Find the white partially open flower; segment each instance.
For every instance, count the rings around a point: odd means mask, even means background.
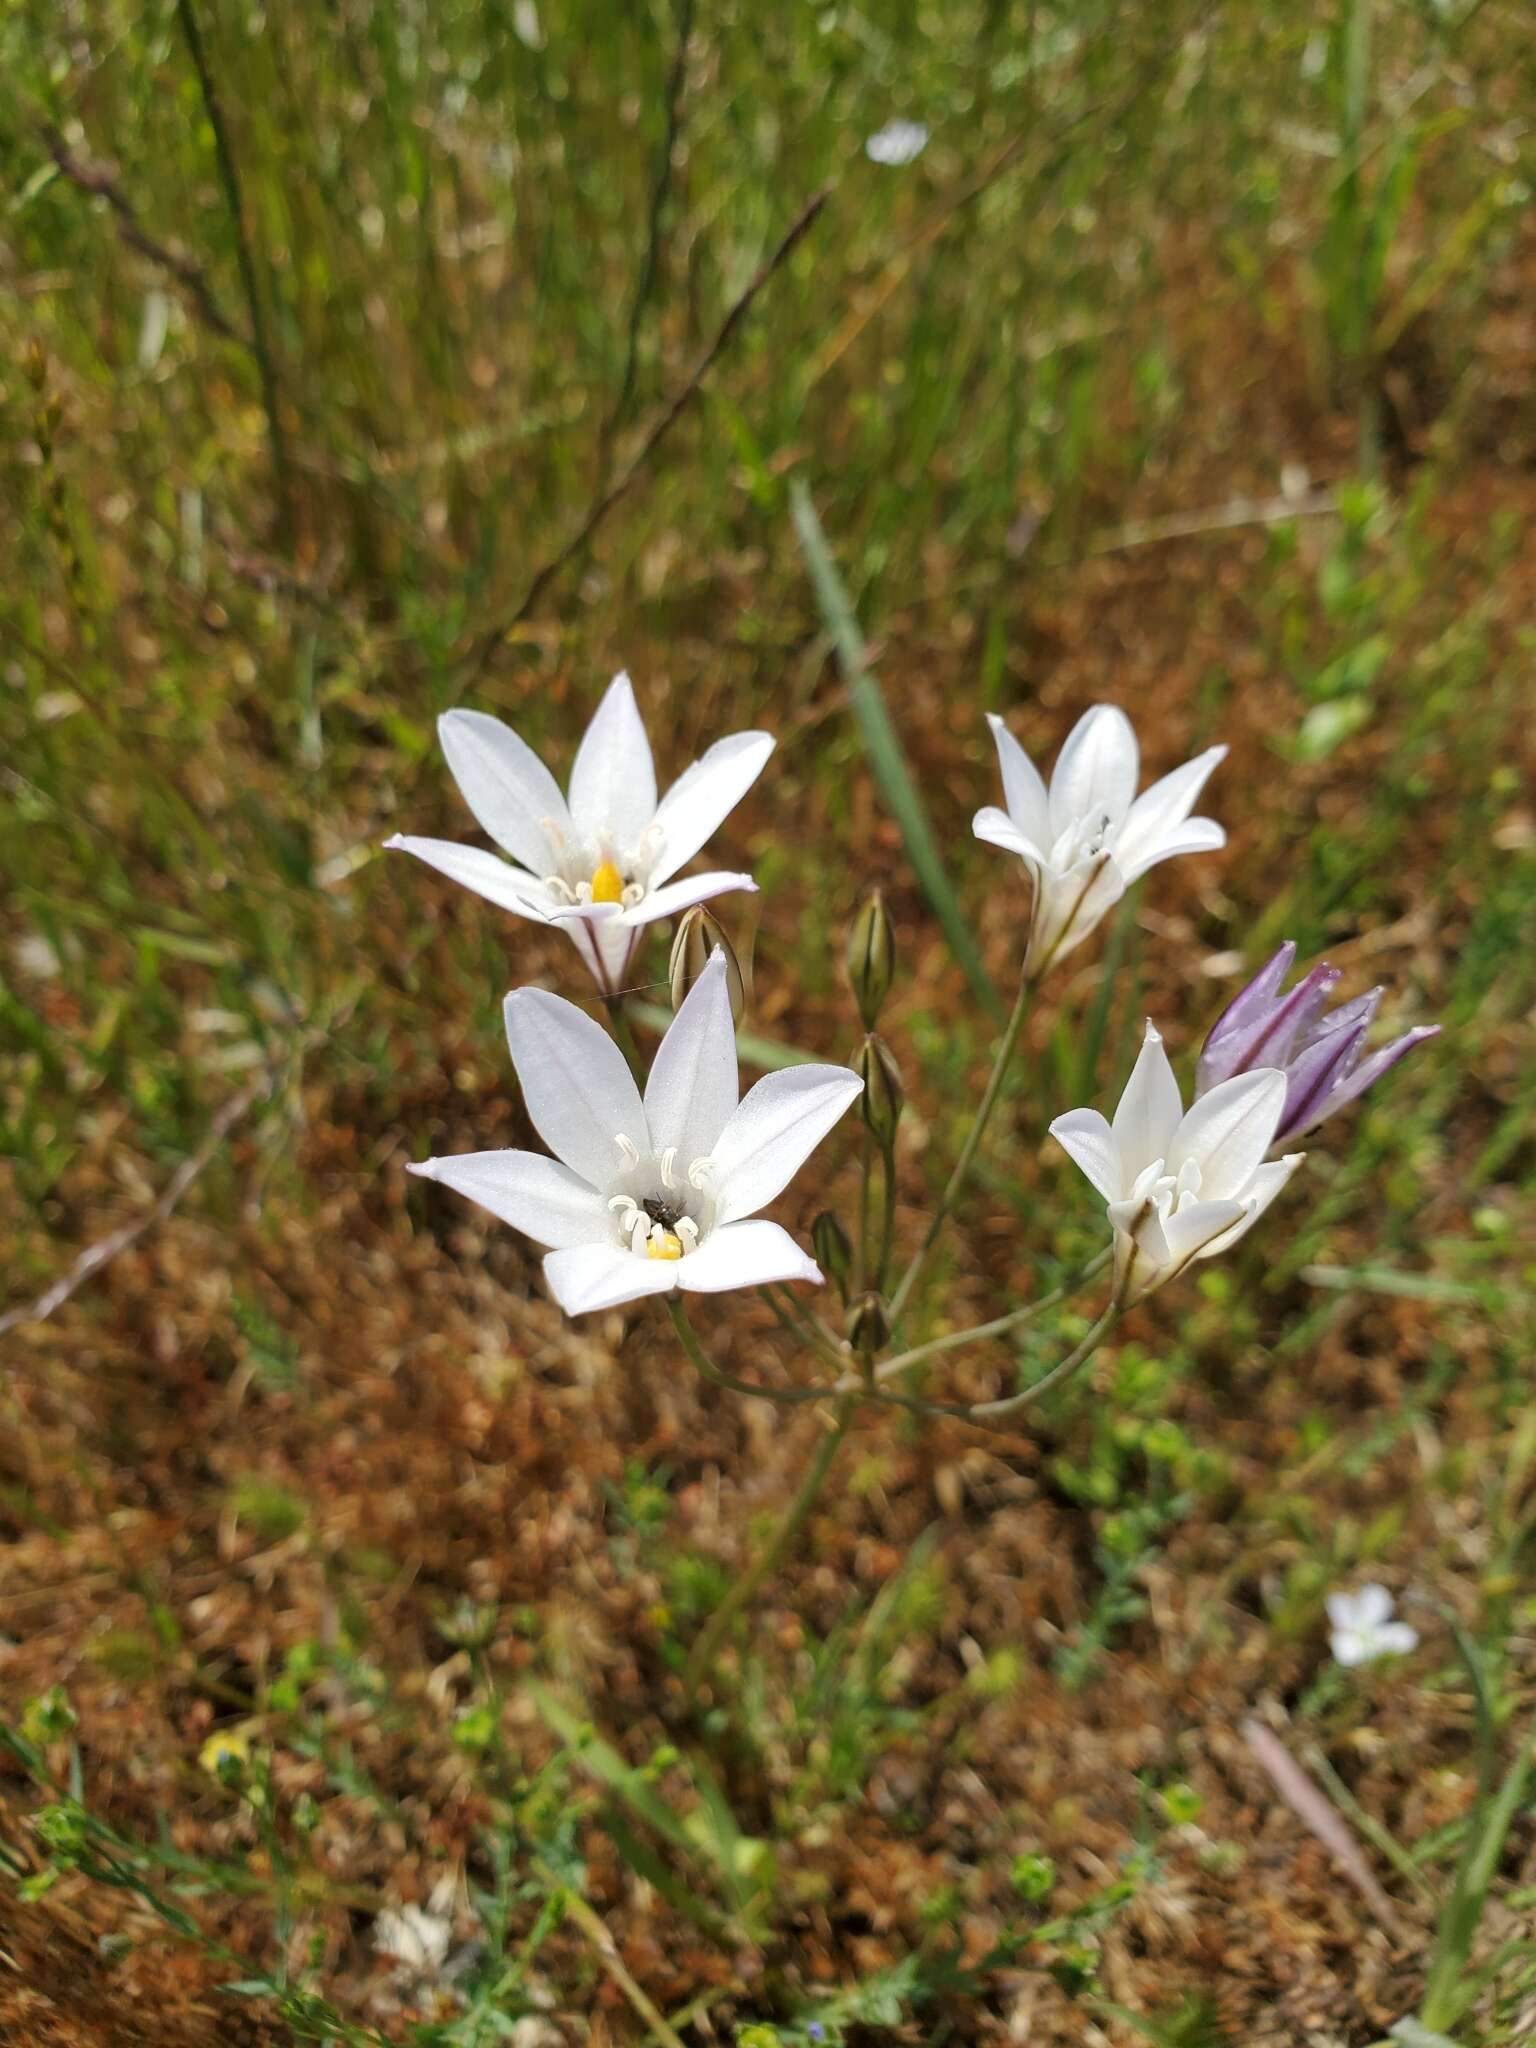
[[[1077,1109],[1054,1120],[1049,1129],[1104,1198],[1115,1237],[1115,1299],[1125,1307],[1179,1274],[1194,1259],[1211,1257],[1233,1245],[1267,1208],[1305,1156],[1299,1153],[1266,1162],[1285,1103],[1287,1079],[1276,1069],[1257,1069],[1214,1087],[1186,1112],[1160,1037],[1149,1020],[1141,1052],[1110,1125],[1096,1109]]]
[[[408,1904],[399,1909],[386,1909],[377,1916],[372,1930],[375,1948],[415,1975],[425,1978],[437,1977],[446,1961],[452,1936],[452,1925],[448,1919],[414,1904]]]
[[[977,812],[972,824],[976,836],[1020,856],[1032,877],[1034,901],[1025,968],[1039,972],[1087,938],[1132,882],[1161,861],[1184,853],[1219,849],[1226,834],[1214,820],[1189,815],[1209,775],[1226,754],[1223,746],[1212,747],[1136,796],[1140,753],[1130,720],[1116,707],[1102,704],[1086,712],[1064,743],[1047,788],[1032,762],[999,717],[988,715],[1001,765],[1006,810],[991,805]]]
[[[607,1033],[579,1008],[539,989],[518,990],[505,999],[506,1033],[530,1118],[555,1158],[511,1149],[432,1159],[411,1168],[466,1195],[550,1250],[543,1265],[551,1291],[567,1314],[580,1314],[675,1289],[708,1293],[797,1279],[821,1283],[820,1269],[781,1227],[755,1214],[776,1196],[858,1095],[859,1076],[836,1065],[801,1065],[767,1075],[738,1101],[737,1060],[725,957],[717,951],[679,1009],[659,1048],[642,1098],[623,1056]]]
[[[652,754],[628,675],[621,673],[610,684],[577,750],[567,798],[534,752],[504,722],[484,714],[456,709],[439,719],[440,740],[451,771],[476,820],[509,858],[458,842],[396,835],[386,846],[407,851],[517,916],[564,925],[606,993],[619,989],[641,927],[728,891],[756,888],[748,874],[718,871],[673,880],[755,781],[775,744],[770,733],[750,730],[718,740],[659,799]]]
[[[1356,1592],[1330,1595],[1325,1603],[1330,1623],[1330,1646],[1334,1657],[1341,1666],[1356,1667],[1390,1654],[1407,1654],[1418,1645],[1419,1633],[1408,1624],[1393,1620],[1394,1600],[1386,1588],[1370,1582]]]

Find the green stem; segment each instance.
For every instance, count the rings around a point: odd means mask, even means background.
[[[857,1248],[857,1293],[861,1293],[872,1285],[870,1253],[871,1207],[871,1183],[874,1153],[874,1141],[866,1128],[861,1148]]]
[[[1027,974],[1021,983],[1015,1004],[1005,1026],[980,1106],[922,1242],[904,1274],[891,1304],[890,1320],[893,1333],[924,1266],[966,1182],[983,1136],[997,1103],[1030,1006],[1037,978]]]
[[[690,1694],[696,1697],[701,1683],[711,1674],[715,1659],[736,1616],[747,1607],[790,1549],[813,1510],[851,1424],[858,1401],[857,1393],[839,1399],[830,1428],[826,1430],[797,1492],[770,1539],[734,1584],[691,1649],[684,1671],[684,1682]]]
[[[700,1375],[711,1383],[746,1397],[762,1399],[782,1405],[799,1405],[824,1400],[830,1391],[827,1387],[801,1388],[771,1388],[738,1379],[715,1365],[704,1351],[683,1306],[674,1294],[666,1298],[668,1310],[685,1353]]]
[[[879,1383],[899,1376],[911,1368],[944,1352],[1001,1335],[1032,1320],[1077,1292],[1107,1265],[1112,1256],[1112,1247],[1106,1247],[1076,1273],[1052,1290],[1017,1310],[982,1324],[947,1334],[885,1360],[877,1368],[875,1376]]]
[[[886,1289],[893,1248],[896,1208],[897,1179],[893,1146],[882,1149],[882,1213],[879,1254],[873,1284],[883,1294]]]
[[[1111,1303],[1069,1355],[1043,1377],[1019,1393],[988,1402],[971,1404],[932,1402],[868,1386],[859,1389],[862,1399],[924,1415],[950,1417],[981,1426],[1004,1420],[1033,1405],[1069,1380],[1088,1362],[1123,1312]],[[839,1388],[845,1399],[851,1398],[851,1388]]]
[[[280,536],[285,546],[293,545],[294,515],[289,464],[274,353],[246,221],[238,169],[223,110],[208,61],[192,0],[176,0],[176,12],[198,81],[201,96],[213,138],[217,163],[233,228],[238,264],[250,319],[252,347],[258,364],[278,508]]]

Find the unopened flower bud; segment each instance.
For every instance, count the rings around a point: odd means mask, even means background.
[[[878,1293],[870,1290],[860,1295],[850,1309],[845,1326],[848,1340],[854,1350],[862,1356],[872,1357],[883,1348],[889,1339],[890,1325],[885,1305]]]
[[[713,952],[719,950],[725,955],[728,990],[733,1020],[739,1028],[746,1008],[746,986],[737,956],[723,929],[714,917],[701,906],[694,906],[680,921],[672,947],[669,964],[671,997],[674,1010],[680,1008],[686,995],[703,972]]]
[[[846,1300],[848,1281],[852,1265],[852,1245],[844,1225],[832,1211],[823,1211],[817,1215],[811,1227],[812,1246],[818,1263],[827,1279],[836,1285]]]
[[[847,947],[847,970],[861,1021],[867,1031],[873,1031],[893,980],[895,962],[894,939],[882,892],[875,888],[863,902],[851,925]]]
[[[854,1065],[864,1085],[859,1102],[863,1120],[880,1147],[887,1152],[892,1148],[905,1101],[905,1093],[899,1069],[889,1047],[876,1035],[868,1034],[859,1049]]]

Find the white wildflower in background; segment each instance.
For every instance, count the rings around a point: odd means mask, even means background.
[[[1126,1307],[1178,1275],[1193,1260],[1216,1256],[1243,1236],[1274,1199],[1305,1156],[1299,1153],[1265,1163],[1286,1101],[1286,1078],[1279,1070],[1263,1069],[1221,1083],[1184,1112],[1179,1088],[1159,1035],[1149,1020],[1142,1049],[1111,1124],[1096,1109],[1077,1109],[1055,1119],[1049,1129],[1105,1200],[1114,1236],[1116,1301]]]
[[[871,161],[883,166],[900,167],[914,161],[927,145],[931,131],[924,125],[907,119],[895,119],[865,139],[865,153]]]
[[[414,1904],[408,1904],[399,1909],[386,1909],[377,1916],[373,1930],[373,1941],[376,1949],[419,1977],[434,1977],[440,1974],[446,1961],[452,1937],[452,1925],[448,1919]]]
[[[621,673],[609,686],[577,750],[567,798],[534,752],[502,721],[461,709],[443,715],[438,730],[448,765],[474,817],[509,859],[459,842],[395,835],[386,846],[404,850],[516,915],[566,927],[605,993],[619,989],[641,928],[727,891],[756,889],[750,874],[716,871],[673,880],[757,779],[775,743],[768,732],[746,731],[716,741],[658,800],[654,764],[629,677]]]
[[[462,1192],[549,1250],[543,1266],[552,1294],[568,1315],[582,1314],[673,1289],[710,1293],[795,1279],[821,1283],[821,1270],[780,1226],[755,1216],[782,1189],[859,1093],[859,1076],[839,1066],[801,1065],[767,1075],[738,1101],[737,1059],[725,957],[717,951],[681,1006],[656,1053],[643,1100],[621,1051],[596,1021],[574,1005],[539,989],[519,989],[505,999],[506,1032],[529,1116],[555,1158],[513,1149],[431,1159],[410,1169]]]
[[[1418,1644],[1419,1634],[1408,1624],[1392,1619],[1394,1608],[1393,1596],[1382,1585],[1370,1582],[1353,1593],[1331,1594],[1325,1602],[1330,1623],[1330,1648],[1340,1666],[1357,1667],[1386,1655],[1410,1653]]]
[[[1209,749],[1136,796],[1140,753],[1130,720],[1116,707],[1100,704],[1083,715],[1063,746],[1048,786],[1001,719],[989,715],[1002,773],[1006,809],[989,806],[975,813],[974,835],[1019,856],[1031,876],[1035,892],[1025,966],[1038,972],[1085,940],[1133,882],[1160,862],[1183,853],[1220,849],[1226,834],[1214,820],[1189,815],[1209,776],[1227,752],[1221,745]]]

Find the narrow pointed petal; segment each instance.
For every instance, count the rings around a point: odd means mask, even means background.
[[[542,882],[488,851],[461,843],[397,834],[385,842],[386,850],[404,850],[449,878],[512,913],[540,922],[550,921],[550,900]]]
[[[1418,1045],[1441,1034],[1441,1026],[1432,1025],[1414,1028],[1360,1062],[1348,1076],[1332,1090],[1326,1102],[1314,1108],[1305,1120],[1287,1128],[1286,1136],[1302,1136],[1329,1115],[1353,1102]]]
[[[757,884],[750,874],[719,871],[708,871],[669,882],[648,892],[636,906],[622,913],[622,921],[632,928],[673,916],[695,905],[731,891],[757,892]]]
[[[764,1219],[731,1222],[713,1230],[696,1251],[685,1256],[676,1266],[678,1286],[686,1291],[710,1293],[793,1280],[822,1284],[823,1276],[815,1261],[777,1224]]]
[[[1127,885],[1165,860],[1188,854],[1220,850],[1226,843],[1226,830],[1214,820],[1198,817],[1189,820],[1161,839],[1137,849],[1133,865],[1124,869]],[[1121,844],[1116,842],[1116,860],[1124,865]]]
[[[520,1150],[497,1150],[428,1159],[408,1166],[411,1173],[439,1182],[484,1207],[501,1220],[546,1248],[561,1248],[613,1237],[612,1219],[603,1198],[581,1178],[551,1158]]]
[[[578,1315],[610,1308],[647,1296],[668,1293],[676,1286],[680,1261],[651,1261],[613,1245],[583,1245],[550,1252],[543,1261],[543,1271],[552,1296],[567,1315]]]
[[[989,714],[987,721],[993,736],[998,755],[1007,814],[1018,832],[1036,847],[1048,849],[1053,838],[1046,785],[1028,755],[1000,717]]]
[[[711,1155],[738,1101],[738,1063],[725,956],[717,949],[679,1008],[655,1056],[643,1098],[647,1124],[657,1154],[675,1146],[683,1172],[694,1160]]]
[[[1204,1247],[1196,1256],[1210,1257],[1226,1251],[1260,1219],[1304,1160],[1306,1154],[1296,1153],[1262,1165],[1255,1171],[1241,1203],[1243,1214],[1241,1220]]]
[[[1053,770],[1048,799],[1052,837],[1058,836],[1073,824],[1100,810],[1107,813],[1112,826],[1119,827],[1126,819],[1134,797],[1139,768],[1139,753],[1134,731],[1125,713],[1115,706],[1099,705],[1084,714],[1066,740]]]
[[[1311,1044],[1325,1036],[1358,1027],[1366,1031],[1373,1023],[1385,992],[1380,985],[1341,1005],[1320,1020],[1303,1037],[1303,1043]]]
[[[1141,1051],[1116,1109],[1112,1127],[1113,1138],[1126,1188],[1154,1161],[1167,1158],[1183,1113],[1179,1089],[1159,1033],[1148,1019]]]
[[[745,1096],[726,1125],[715,1148],[713,1184],[718,1203],[718,1221],[723,1224],[752,1214],[781,1192],[809,1154],[846,1111],[862,1089],[858,1075],[833,1065],[803,1065],[766,1075]]]
[[[544,820],[562,829],[570,823],[565,799],[546,766],[511,728],[492,716],[467,710],[454,710],[438,720],[439,739],[451,772],[477,822],[510,856],[539,877],[555,872],[558,864]]]
[[[1213,1032],[1199,1066],[1197,1094],[1204,1094],[1217,1082],[1235,1073],[1263,1066],[1288,1067],[1294,1049],[1340,976],[1324,962],[1310,971],[1287,995],[1250,1009],[1240,1023],[1228,1027],[1219,1045]]]
[[[1341,1103],[1341,1094],[1364,1042],[1365,1027],[1362,1023],[1351,1030],[1323,1035],[1296,1057],[1287,1070],[1287,1094],[1285,1108],[1273,1142],[1278,1143],[1313,1127]]]
[[[1256,1171],[1272,1145],[1285,1102],[1286,1080],[1282,1071],[1265,1068],[1223,1082],[1192,1106],[1177,1129],[1166,1155],[1168,1173],[1175,1175],[1191,1160],[1200,1168],[1200,1190],[1205,1200],[1242,1199]]]
[[[1048,863],[1048,856],[1041,846],[1022,832],[1008,813],[995,806],[987,806],[977,811],[973,818],[973,833],[975,837],[1015,854],[1042,870]]]
[[[1225,1058],[1229,1042],[1236,1041],[1246,1043],[1249,1034],[1262,1027],[1294,963],[1297,948],[1294,941],[1286,940],[1251,980],[1233,997],[1209,1031],[1202,1063],[1207,1055]],[[1224,1072],[1212,1071],[1209,1082],[1202,1081],[1202,1088],[1228,1076],[1236,1067],[1236,1062]]]
[[[1066,1113],[1052,1121],[1048,1130],[1107,1203],[1119,1199],[1129,1186],[1129,1180],[1123,1175],[1118,1150],[1109,1123],[1097,1109],[1081,1108]]]
[[[656,812],[656,788],[653,758],[628,675],[621,672],[611,683],[582,739],[572,770],[569,796],[570,812],[577,832],[597,840],[606,835],[623,847],[635,844]]]
[[[601,1193],[610,1191],[625,1161],[618,1139],[623,1135],[643,1156],[652,1150],[641,1098],[622,1052],[597,1022],[574,1005],[539,989],[524,988],[509,994],[503,1007],[508,1041],[531,1121],[553,1154]]]
[[[1214,746],[1148,787],[1132,804],[1116,844],[1116,858],[1131,874],[1139,874],[1159,856],[1155,850],[1182,829],[1212,772],[1228,753],[1225,746]]]
[[[662,851],[650,870],[653,884],[664,882],[707,843],[713,833],[757,779],[776,745],[772,734],[749,730],[720,739],[670,787],[657,808],[654,821],[662,835]]]
[[[1164,1219],[1164,1229],[1171,1265],[1176,1271],[1195,1258],[1210,1256],[1243,1233],[1253,1220],[1245,1204],[1233,1199],[1192,1202]]]

